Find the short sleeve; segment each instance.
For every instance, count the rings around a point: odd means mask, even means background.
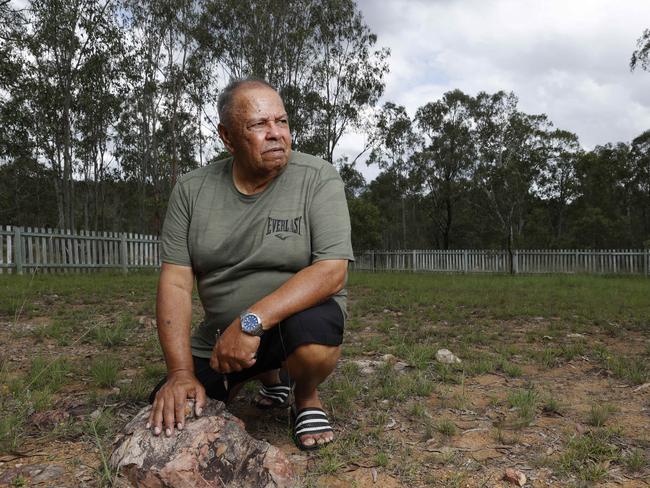
[[[173,264],[191,266],[192,264],[189,252],[188,241],[188,234],[191,218],[191,214],[189,200],[183,189],[181,182],[178,182],[173,189],[170,197],[162,231],[161,244],[161,258],[163,262]]]
[[[309,214],[312,253],[311,258],[312,263],[322,260],[335,259],[346,259],[350,261],[354,260],[351,242],[351,230],[350,219],[342,180],[334,167],[328,164],[321,170],[320,175],[310,207]]]

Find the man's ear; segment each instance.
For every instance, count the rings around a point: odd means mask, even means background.
[[[219,123],[217,127],[220,138],[224,144],[227,150],[232,154],[233,152],[233,147],[229,132],[225,125]]]

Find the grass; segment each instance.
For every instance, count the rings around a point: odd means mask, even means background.
[[[586,419],[587,424],[596,427],[603,427],[610,418],[612,414],[618,411],[616,407],[610,404],[594,404],[591,408],[587,420]]]
[[[112,387],[116,384],[119,370],[120,362],[115,356],[101,356],[94,359],[90,367],[90,373],[94,384],[99,387],[104,388]]]
[[[530,450],[545,452],[547,438],[536,435],[544,422],[554,429],[566,422],[589,423],[589,430],[582,435],[567,436],[561,449],[544,456],[561,484],[581,483],[586,486],[608,478],[608,462],[640,478],[647,471],[647,439],[624,437],[621,429],[614,430],[612,413],[602,405],[578,414],[552,383],[556,377],[569,389],[573,380],[609,382],[614,376],[617,388],[608,398],[614,406],[625,389],[648,381],[649,346],[636,342],[633,351],[615,346],[632,334],[647,338],[647,318],[650,314],[650,279],[578,276],[535,276],[350,273],[349,285],[351,300],[341,363],[320,389],[322,400],[334,424],[337,442],[310,456],[306,469],[305,486],[328,486],[329,474],[343,480],[359,467],[374,466],[382,480],[387,475],[403,486],[473,486],[477,479],[477,464],[453,446],[461,430],[473,430],[472,420],[489,418],[494,426],[486,434],[502,445],[530,443]],[[112,434],[144,404],[153,385],[165,375],[165,368],[155,331],[138,326],[137,317],[154,313],[156,273],[115,274],[102,273],[24,277],[0,276],[0,316],[11,328],[10,338],[34,346],[23,362],[0,360],[0,451],[15,452],[53,441],[83,443],[84,448],[96,454],[96,486],[109,486],[114,478],[105,461]],[[28,421],[31,412],[59,408],[69,396],[83,401],[95,415],[60,424],[46,433],[36,433]],[[353,361],[365,357],[376,360],[389,353],[410,366],[398,372],[393,361],[366,376]],[[287,433],[283,414],[263,413],[264,436],[274,444]],[[435,361],[436,350],[446,347],[463,360],[460,364],[445,365]],[[524,464],[529,460],[513,449],[511,462]],[[259,385],[244,389],[245,396],[252,397]],[[499,461],[487,460],[481,464],[491,468]],[[578,332],[585,337],[566,338],[567,334]],[[551,414],[535,423],[537,413]],[[106,411],[101,405],[113,405],[114,411]]]
[[[588,482],[597,482],[603,480],[606,476],[609,463],[620,460],[620,449],[614,441],[615,433],[607,429],[596,429],[581,435],[573,435],[567,441],[565,450],[558,460],[556,466],[561,472],[575,475],[578,479]]]
[[[528,425],[534,420],[539,396],[537,392],[531,388],[526,389],[520,389],[509,393],[507,399],[508,402],[511,407],[517,410],[517,414],[520,420],[520,425]]]

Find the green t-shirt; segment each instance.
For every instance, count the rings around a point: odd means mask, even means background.
[[[322,159],[293,151],[287,166],[264,191],[255,195],[244,195],[237,190],[232,180],[232,157],[190,172],[179,179],[171,194],[162,233],[162,262],[192,267],[196,277],[199,295],[205,311],[205,319],[192,335],[192,354],[209,359],[215,340],[216,329],[226,327],[243,311],[278,288],[298,271],[317,261],[329,259],[353,259],[350,222],[342,180],[334,167]],[[345,313],[346,293],[344,289],[333,297]]]

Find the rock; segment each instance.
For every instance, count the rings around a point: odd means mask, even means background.
[[[35,426],[41,429],[48,427],[48,428],[64,422],[71,416],[67,411],[63,410],[48,410],[50,411],[36,412],[29,417],[30,422]]]
[[[151,407],[145,407],[128,423],[114,443],[114,450],[109,460],[111,468],[122,473],[134,485],[141,488],[220,487],[239,488],[256,487],[267,488],[296,486],[291,464],[282,452],[266,442],[254,439],[246,433],[243,422],[226,411],[223,403],[215,400],[208,400],[200,417],[194,417],[192,405],[185,409],[188,418],[182,431],[176,431],[171,437],[155,436],[145,427]]]
[[[645,383],[637,387],[633,390],[633,392],[637,392],[650,388],[650,383]]]
[[[373,360],[368,359],[352,360],[352,362],[358,366],[360,374],[366,376],[373,374],[375,370],[384,364],[382,361]]]
[[[0,475],[0,486],[5,486],[9,485],[14,486],[14,482],[17,478],[26,481],[31,481],[32,484],[41,483],[58,479],[64,474],[64,470],[61,466],[45,464],[35,464],[31,465],[17,465],[11,469],[6,471]],[[15,483],[15,486],[31,486],[31,484],[19,485]],[[51,487],[51,484],[46,485]]]
[[[585,336],[585,335],[578,333],[570,333],[565,336],[568,338],[584,338]]]
[[[461,363],[461,360],[450,351],[446,349],[441,349],[437,351],[436,356],[437,361],[447,364]]]
[[[394,364],[393,368],[396,372],[400,372],[410,367],[410,365],[404,362],[400,361],[398,361],[398,362]]]
[[[504,480],[509,482],[518,486],[525,486],[527,479],[524,473],[521,472],[512,468],[507,468],[503,477]]]

